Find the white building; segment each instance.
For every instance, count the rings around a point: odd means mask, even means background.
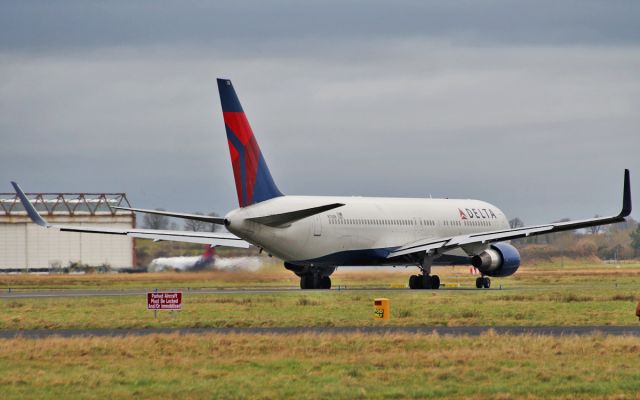
[[[41,271],[67,267],[73,263],[95,267],[106,265],[116,269],[133,267],[135,263],[135,255],[134,240],[128,236],[62,232],[45,229],[31,222],[15,194],[0,194],[0,271],[18,271],[22,270]],[[97,225],[107,227],[135,227],[135,213],[111,209],[108,205],[131,207],[124,193],[32,193],[27,195],[44,218],[50,223],[74,225]]]

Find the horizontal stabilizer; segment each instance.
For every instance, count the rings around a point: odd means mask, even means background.
[[[296,221],[343,206],[345,205],[341,203],[335,203],[331,204],[284,213],[252,218],[248,220],[272,227],[284,227]]]
[[[145,213],[150,214],[160,215],[177,218],[193,220],[222,225],[226,224],[225,223],[225,219],[221,217],[215,217],[203,215],[182,213],[163,211],[159,210],[141,209],[137,208],[117,207],[111,207],[115,209],[128,211]]]

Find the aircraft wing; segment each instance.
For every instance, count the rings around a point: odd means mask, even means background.
[[[238,247],[245,248],[249,247],[249,243],[230,233],[224,232],[200,232],[182,231],[122,228],[108,228],[92,226],[53,225],[48,223],[36,210],[17,183],[11,182],[27,213],[34,223],[46,228],[51,229],[68,232],[93,233],[124,235],[136,238],[156,240],[166,240],[207,244],[214,246]]]
[[[556,232],[572,230],[593,226],[612,224],[625,221],[625,217],[629,216],[632,210],[629,171],[627,168],[624,175],[623,201],[622,208],[619,214],[615,216],[594,218],[575,221],[553,223],[542,225],[483,232],[443,238],[431,238],[407,244],[396,249],[388,255],[388,258],[424,252],[429,253],[442,252],[466,245],[477,244],[485,244]]]

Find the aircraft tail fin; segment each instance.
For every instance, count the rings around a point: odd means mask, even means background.
[[[273,179],[240,103],[231,81],[227,79],[217,79],[226,131],[236,186],[238,201],[241,208],[276,197],[282,196]]]

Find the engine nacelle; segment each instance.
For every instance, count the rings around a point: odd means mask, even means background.
[[[513,275],[519,267],[521,259],[518,250],[512,245],[505,243],[497,243],[490,246],[490,248],[479,254],[472,257],[472,265],[483,274],[492,277],[503,277]]]

